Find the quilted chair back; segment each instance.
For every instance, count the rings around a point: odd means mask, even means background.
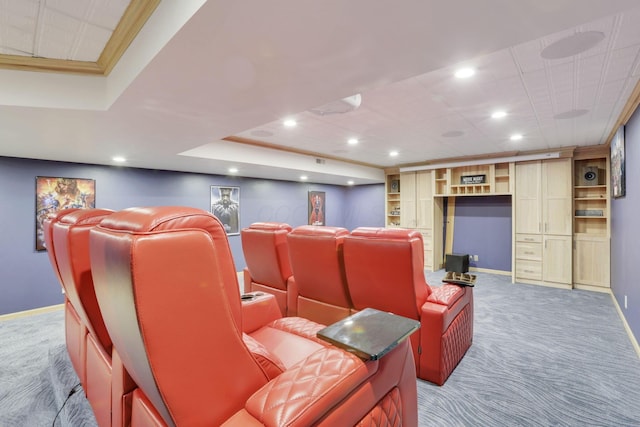
[[[109,332],[125,366],[138,386],[133,402],[132,425],[144,418],[143,411],[158,415],[166,425],[218,425],[242,408],[249,396],[267,382],[266,375],[244,344],[242,339],[241,306],[236,273],[226,234],[220,221],[208,212],[188,207],[150,207],[126,209],[110,216],[91,232],[90,253],[97,295]]]
[[[89,331],[106,351],[110,353],[112,344],[99,308],[95,292],[89,257],[89,231],[114,211],[106,209],[78,209],[65,215],[60,216],[52,226],[53,249],[67,297],[74,307]]]
[[[298,293],[296,311],[298,316],[310,319],[323,324],[331,324],[353,314],[351,298],[347,287],[346,274],[344,266],[343,247],[345,236],[349,235],[349,231],[345,228],[324,226],[310,226],[306,225],[297,227],[288,234],[289,254],[293,275],[291,280],[295,282]]]
[[[361,310],[367,307],[373,307],[417,320],[420,320],[420,311],[430,292],[424,276],[424,247],[421,233],[413,230],[361,227],[354,230],[344,240],[344,254],[348,286],[355,309]]]
[[[471,345],[473,334],[473,288],[444,284],[438,287],[431,287],[426,282],[424,274],[424,252],[422,234],[414,230],[404,229],[367,228],[363,227],[355,230],[345,238],[344,251],[348,285],[355,308],[359,310],[369,307],[401,315],[421,321],[420,332],[411,336],[418,377],[439,385],[443,385]]]
[[[290,263],[287,236],[291,230],[291,226],[285,223],[271,222],[257,222],[241,230],[242,247],[246,265],[244,272],[244,293],[259,291],[270,293],[275,296],[283,316],[295,315],[295,309],[288,309],[289,300],[294,301],[297,294],[296,290],[288,288],[288,280],[293,275]]]

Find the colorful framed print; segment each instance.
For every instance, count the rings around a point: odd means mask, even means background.
[[[325,192],[309,191],[308,194],[308,225],[325,225]]]
[[[64,209],[73,208],[95,208],[95,180],[91,179],[56,177],[44,177],[38,176],[36,179],[36,234],[35,245],[37,251],[46,250],[44,238],[43,224],[48,215]]]

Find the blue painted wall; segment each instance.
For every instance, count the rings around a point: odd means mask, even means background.
[[[478,262],[470,261],[470,266],[481,268],[511,272],[512,236],[512,219],[511,196],[465,196],[455,198],[455,210],[453,248],[454,253],[478,255]]]
[[[640,111],[636,110],[626,125],[625,129],[626,163],[626,197],[611,200],[611,287],[615,297],[636,339],[640,341],[640,282],[635,264],[640,258],[640,222],[639,218],[640,206]],[[624,299],[627,295],[628,308],[624,309]]]
[[[295,227],[307,223],[307,191],[324,191],[326,195],[326,225],[342,226],[351,229],[361,225],[384,226],[384,188],[382,184],[359,187],[348,187],[211,175],[45,161],[0,157],[0,199],[2,203],[0,207],[0,315],[62,303],[63,298],[46,253],[35,251],[35,176],[53,176],[96,179],[96,207],[118,210],[134,206],[183,205],[210,210],[210,185],[240,186],[241,228],[257,221],[273,221],[286,222]],[[229,238],[237,270],[245,267],[240,238],[237,234]]]

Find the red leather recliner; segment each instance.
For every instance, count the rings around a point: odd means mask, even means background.
[[[414,230],[361,227],[354,230],[345,238],[344,247],[345,266],[350,293],[354,306],[359,311],[367,306],[421,321],[421,329],[411,337],[418,377],[439,385],[445,382],[471,345],[473,336],[473,288],[450,284],[434,287],[427,285],[424,274],[424,247],[421,233]]]
[[[128,208],[110,216],[91,232],[90,256],[98,300],[115,347],[138,386],[134,393],[131,426],[315,426],[391,425],[417,426],[417,397],[414,362],[408,339],[378,361],[363,362],[352,354],[327,344],[321,346],[309,356],[289,367],[272,379],[251,351],[243,338],[245,309],[241,301],[235,269],[226,234],[219,220],[208,212],[193,208],[172,207]]]
[[[345,228],[324,226],[312,226],[306,225],[297,227],[288,234],[289,254],[293,274],[290,280],[297,291],[296,308],[297,316],[307,318],[320,323],[331,324],[340,320],[354,313],[353,307],[347,286],[343,255],[343,244],[345,236],[349,235],[349,231]]]
[[[111,339],[105,326],[96,297],[90,267],[89,252],[89,230],[114,211],[103,209],[71,209],[58,212],[45,222],[45,239],[51,263],[58,276],[65,291],[66,302],[65,327],[67,334],[67,345],[73,365],[80,379],[87,398],[92,408],[99,426],[104,427],[110,426],[117,427],[127,425],[129,421],[131,392],[135,385],[124,369],[117,354],[113,351]]]
[[[69,299],[69,294],[62,279],[55,254],[52,233],[52,224],[56,222],[64,216],[79,209],[67,209],[58,211],[48,216],[43,223],[45,245],[50,262],[64,292],[65,328],[65,341],[72,365],[83,386],[86,382],[85,368],[86,338],[87,330],[75,308]]]
[[[288,281],[292,274],[289,258],[287,235],[291,230],[291,226],[285,223],[269,222],[257,222],[241,230],[241,237],[243,253],[245,258],[246,266],[244,270],[244,293],[257,291],[269,293],[275,296],[283,316],[295,316],[295,302],[297,295],[297,290],[289,285]]]

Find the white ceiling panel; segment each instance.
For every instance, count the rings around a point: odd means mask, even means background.
[[[109,164],[112,155],[131,155],[130,166],[223,173],[231,160],[247,175],[295,179],[306,163],[295,156],[273,168],[266,163],[285,151],[266,156],[263,145],[276,145],[282,149],[373,165],[379,168],[460,156],[605,143],[640,75],[640,4],[635,0],[565,0],[557,2],[486,0],[481,3],[470,0],[409,0],[399,5],[364,0],[312,2],[205,1],[189,0],[181,3],[162,2],[133,45],[141,53],[187,4],[196,12],[178,32],[166,37],[167,45],[138,67],[140,71],[107,111],[30,108],[25,100],[19,110],[0,105],[0,129],[16,146],[4,147],[0,154]],[[0,52],[25,51],[52,58],[96,61],[129,2],[122,0],[0,0]],[[553,60],[541,58],[541,51],[553,43],[586,31],[602,32],[604,39],[584,52]],[[362,95],[362,104],[352,112],[319,116],[309,109],[356,94]],[[343,184],[349,177],[344,168],[332,175],[326,166],[314,179]],[[453,73],[460,66],[474,67],[477,74],[466,80],[455,79]],[[247,138],[256,144],[218,143],[225,137]],[[286,130],[281,124],[286,115],[296,118],[299,126]],[[110,91],[119,76],[104,78],[104,87]],[[497,121],[489,116],[500,108],[508,115]],[[355,181],[357,185],[380,179],[361,175]],[[519,131],[525,138],[512,143],[509,136]],[[361,140],[355,147],[347,144],[351,136]],[[38,88],[47,96],[44,76]],[[396,158],[388,155],[391,149],[400,151]],[[582,115],[571,117],[578,110],[588,110]]]

